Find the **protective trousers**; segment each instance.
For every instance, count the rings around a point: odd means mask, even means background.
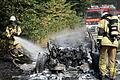
[[[99,63],[99,67],[101,75],[103,76],[107,73],[106,69],[107,65],[106,62],[108,61],[108,66],[110,79],[111,77],[112,79],[115,78],[116,74],[116,68],[115,64],[116,54],[116,47],[106,46],[101,46],[100,52]],[[107,60],[107,59],[108,59],[109,60]]]

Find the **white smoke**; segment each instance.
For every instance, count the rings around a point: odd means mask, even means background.
[[[80,44],[86,42],[84,41],[87,34],[85,33],[87,33],[87,29],[84,27],[80,28],[76,28],[72,30],[68,31],[67,30],[65,31],[60,32],[55,35],[52,36],[51,39],[54,40],[56,44],[64,47],[76,47],[80,45]]]

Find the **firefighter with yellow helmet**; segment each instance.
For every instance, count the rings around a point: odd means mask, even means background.
[[[7,50],[5,51],[10,51],[8,50],[12,51],[10,52],[12,57],[17,58],[22,57],[23,56],[22,51],[23,53],[21,46],[14,38],[14,36],[17,36],[21,34],[21,28],[17,25],[17,21],[15,16],[11,16],[9,22],[9,23],[6,28],[4,32],[3,32],[1,36],[3,37],[1,38],[4,42],[1,43],[4,44],[2,43],[6,44],[1,47],[5,47],[3,48]]]
[[[99,63],[100,76],[99,77],[100,80],[104,80],[104,78],[106,74],[107,71],[106,70],[107,68],[106,61],[108,61],[109,74],[110,80],[115,80],[116,72],[116,67],[115,63],[116,55],[116,51],[118,47],[118,39],[117,39],[119,32],[119,20],[117,16],[114,16],[108,13],[109,12],[104,12],[102,16],[98,26],[98,32],[97,41],[100,46],[100,50]]]

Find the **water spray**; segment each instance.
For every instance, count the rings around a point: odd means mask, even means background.
[[[23,38],[19,37],[15,37],[17,36],[14,37],[16,41],[20,43],[23,48],[24,48],[27,55],[34,61],[36,61],[39,53],[39,51],[42,55],[45,51],[45,50],[39,46],[38,46],[32,42]]]

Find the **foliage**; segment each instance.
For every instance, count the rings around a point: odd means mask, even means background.
[[[87,6],[88,6],[94,2],[94,0],[66,0],[66,2],[70,2],[73,6],[72,5],[71,9],[76,11],[78,16],[83,16],[85,9],[86,11]]]

